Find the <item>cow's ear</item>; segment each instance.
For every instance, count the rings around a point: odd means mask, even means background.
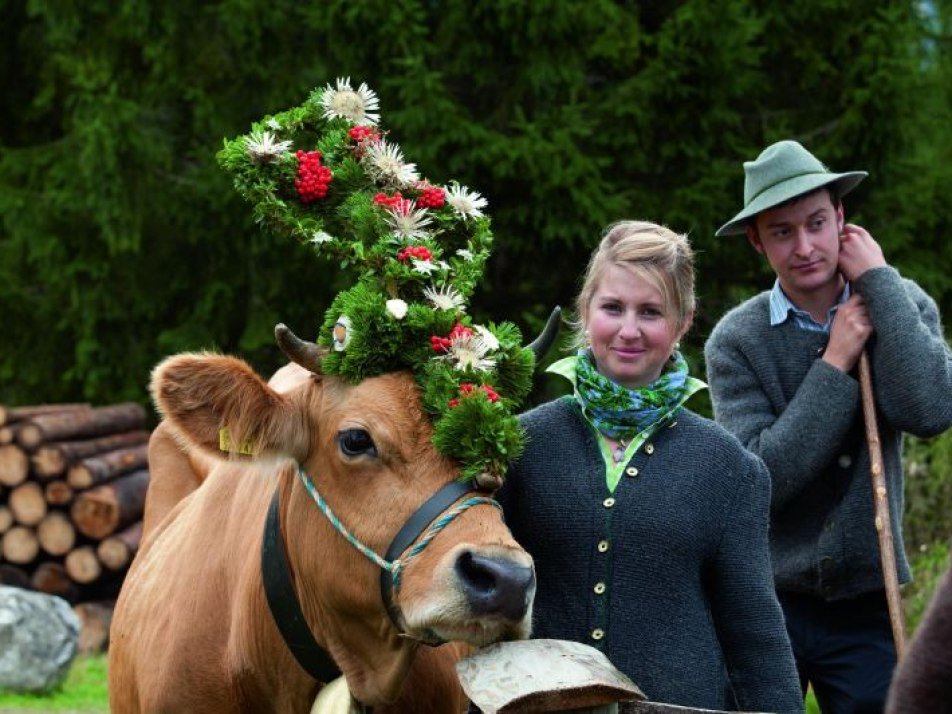
[[[286,420],[289,405],[285,397],[274,391],[242,360],[215,354],[180,354],[164,360],[153,371],[150,388],[155,403],[159,410],[188,441],[211,452],[225,451],[255,453],[273,446],[275,433],[282,431],[281,423]]]

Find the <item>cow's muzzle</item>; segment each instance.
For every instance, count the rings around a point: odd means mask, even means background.
[[[535,577],[534,568],[466,550],[457,557],[454,568],[464,594],[474,615],[495,615],[514,621],[519,621],[526,615],[535,589]]]

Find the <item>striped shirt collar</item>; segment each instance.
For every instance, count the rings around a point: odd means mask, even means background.
[[[769,296],[770,316],[770,326],[776,326],[782,324],[791,318],[797,328],[813,331],[829,333],[837,308],[850,297],[850,286],[847,282],[835,305],[829,309],[825,324],[821,324],[815,321],[810,313],[797,307],[786,295],[782,288],[778,278],[774,284]]]

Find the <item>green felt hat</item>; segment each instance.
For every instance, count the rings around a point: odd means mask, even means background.
[[[858,185],[869,174],[864,171],[833,173],[797,141],[783,140],[768,147],[753,161],[745,162],[744,208],[728,222],[717,230],[716,236],[743,234],[748,221],[758,214],[796,197],[831,184],[841,197]]]

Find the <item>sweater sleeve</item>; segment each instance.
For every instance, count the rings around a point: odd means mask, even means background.
[[[804,709],[798,676],[781,609],[776,597],[768,546],[768,511],[770,479],[765,467],[759,459],[743,454],[735,477],[738,487],[725,513],[721,538],[712,556],[707,577],[712,617],[720,639],[734,693],[740,710],[800,713]]]
[[[932,437],[952,426],[952,352],[944,339],[937,304],[912,281],[904,280],[891,266],[866,271],[856,283],[857,291],[864,297],[875,331],[875,342],[872,352],[872,368],[877,407],[882,417],[896,429],[921,437]]]
[[[787,406],[778,415],[753,364],[731,335],[733,327],[718,327],[705,346],[707,374],[716,421],[737,437],[745,447],[764,460],[773,480],[772,507],[781,507],[797,495],[822,473],[836,457],[857,413],[859,402],[859,386],[856,380],[820,359],[815,360]]]
[[[946,711],[952,698],[952,570],[945,575],[904,657],[897,667],[891,685],[886,708],[886,714],[923,714]]]

